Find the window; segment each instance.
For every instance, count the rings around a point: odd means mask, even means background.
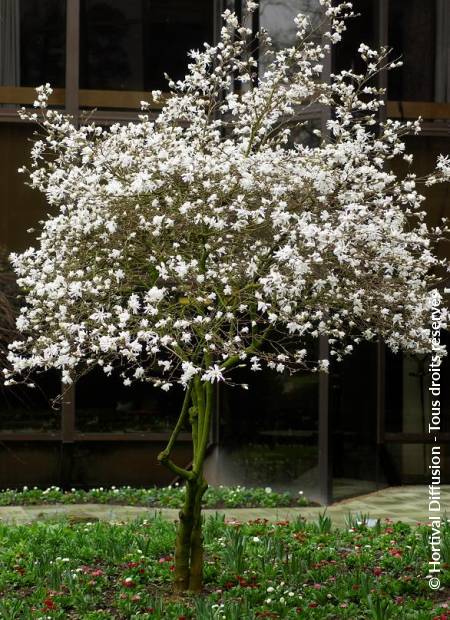
[[[182,0],[130,0],[123,2],[116,0],[82,0],[80,18],[80,85],[81,89],[124,90],[136,90],[167,89],[167,81],[164,76],[165,71],[172,79],[181,79],[186,72],[188,61],[188,50],[199,49],[205,41],[211,42],[214,3],[209,0],[197,0],[187,3]]]
[[[65,0],[3,0],[0,4],[0,39],[1,43],[0,64],[0,86],[36,86],[45,82],[51,82],[54,87],[64,87],[65,61]]]
[[[403,61],[403,67],[389,73],[388,80],[388,96],[390,100],[405,101],[433,101],[435,97],[436,21],[436,3],[431,1],[413,0],[406,2],[402,0],[390,0],[389,7],[389,44],[393,49],[393,55],[397,57],[401,56]]]
[[[48,81],[55,90],[50,101],[51,105],[66,105],[72,114],[77,112],[76,108],[98,108],[106,110],[131,109],[136,112],[145,92],[155,89],[167,90],[167,82],[164,73],[176,80],[184,76],[189,61],[188,50],[201,48],[204,42],[212,43],[214,36],[214,22],[218,0],[193,0],[188,3],[182,0],[74,0],[68,4],[63,0],[2,0],[0,4],[0,107],[0,119],[7,120],[16,116],[14,104],[32,104],[35,98],[34,88]],[[106,119],[118,120],[113,111]]]
[[[76,430],[85,433],[108,433],[121,432],[132,433],[145,432],[162,433],[171,432],[178,418],[182,405],[184,394],[181,388],[175,387],[167,394],[147,383],[137,383],[131,387],[124,386],[122,380],[117,373],[108,378],[100,368],[92,371],[77,382],[75,402],[75,422]]]

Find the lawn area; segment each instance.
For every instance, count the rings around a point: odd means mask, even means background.
[[[207,518],[204,529],[206,546],[205,591],[201,596],[173,595],[171,589],[175,524],[162,519],[142,520],[124,524],[59,521],[12,526],[0,525],[0,618],[4,620],[37,618],[98,620],[107,618],[150,619],[247,620],[261,618],[383,620],[394,618],[409,620],[449,619],[447,601],[450,596],[450,574],[448,570],[442,575],[442,589],[433,595],[425,579],[429,552],[427,527],[387,522],[368,528],[350,517],[345,529],[334,529],[329,518],[323,515],[317,523],[306,523],[301,517],[292,522],[271,523],[260,520],[245,523],[227,522],[220,516]],[[442,533],[443,561],[450,561],[450,524],[445,522]]]

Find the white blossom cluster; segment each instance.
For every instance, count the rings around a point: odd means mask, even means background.
[[[191,53],[189,72],[184,81],[170,82],[171,93],[155,121],[146,114],[146,103],[138,122],[101,128],[90,121],[76,129],[70,117],[47,107],[50,85],[39,87],[35,113],[22,110],[22,118],[39,122],[43,135],[33,144],[31,169],[24,169],[32,186],[43,193],[54,212],[42,223],[36,246],[11,257],[25,300],[16,324],[24,337],[11,345],[6,379],[11,383],[35,369],[57,368],[67,384],[88,367],[101,366],[107,375],[119,368],[126,385],[135,380],[151,381],[167,390],[175,382],[185,385],[196,375],[203,381],[229,381],[230,369],[242,363],[256,372],[267,366],[279,372],[328,366],[309,345],[322,335],[328,336],[332,354],[339,358],[361,340],[382,337],[393,350],[429,351],[429,317],[436,270],[448,267],[434,255],[434,242],[446,231],[427,227],[419,186],[450,180],[450,161],[442,156],[430,176],[419,179],[412,172],[401,178],[390,170],[390,161],[399,157],[411,162],[401,137],[419,129],[419,124],[388,120],[375,131],[383,93],[373,86],[375,74],[389,63],[386,49],[376,52],[361,44],[359,52],[367,68],[363,75],[348,71],[333,75],[328,83],[321,80],[323,61],[345,29],[345,19],[352,14],[351,4],[321,0],[328,29],[320,43],[306,16],[296,16],[297,45],[275,51],[267,32],[258,34],[264,50],[264,75],[258,76],[251,31],[240,24],[234,14],[226,10],[219,43]],[[333,112],[317,148],[292,143],[300,107],[315,103],[331,107]]]

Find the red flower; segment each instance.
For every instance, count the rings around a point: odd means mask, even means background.
[[[51,598],[48,598],[43,601],[44,609],[45,610],[53,610],[57,609],[57,606]]]
[[[133,588],[135,586],[135,582],[130,578],[127,578],[122,581],[122,585],[125,587],[129,588]]]
[[[391,548],[388,550],[390,555],[393,557],[398,557],[398,558],[402,557],[402,553],[400,549],[395,548]]]
[[[373,569],[373,574],[378,577],[379,576],[381,575],[383,571],[381,567],[378,566]]]
[[[91,575],[93,577],[99,577],[103,575],[104,574],[102,570],[100,570],[102,569],[92,570]]]
[[[309,603],[308,607],[310,608],[314,608],[318,607],[318,603],[316,602],[313,602]]]

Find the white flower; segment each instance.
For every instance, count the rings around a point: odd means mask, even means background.
[[[435,274],[446,272],[448,260],[439,261],[435,239],[447,237],[447,226],[425,224],[425,199],[421,187],[450,181],[450,157],[440,155],[429,175],[418,181],[411,166],[405,173],[389,165],[398,156],[413,165],[403,135],[420,131],[420,122],[388,120],[373,132],[383,100],[376,86],[376,72],[390,62],[384,53],[362,44],[358,50],[365,69],[336,72],[322,83],[320,75],[330,45],[342,39],[350,4],[319,0],[328,24],[324,42],[309,43],[310,20],[302,14],[293,20],[298,45],[280,50],[263,34],[268,53],[259,62],[246,53],[253,44],[251,30],[229,9],[223,13],[224,24],[218,42],[191,53],[188,73],[184,79],[169,83],[174,96],[164,98],[156,90],[151,97],[163,103],[156,119],[141,113],[138,121],[102,127],[90,122],[76,127],[62,111],[48,110],[49,84],[37,88],[35,110],[18,112],[25,121],[39,122],[42,130],[32,147],[30,165],[21,169],[30,185],[45,196],[50,214],[41,225],[34,246],[10,258],[24,297],[16,327],[23,335],[11,343],[4,379],[9,385],[38,369],[55,369],[69,385],[87,368],[100,366],[107,375],[119,367],[126,382],[147,380],[166,392],[177,383],[185,389],[193,383],[232,382],[237,367],[291,374],[300,370],[329,371],[329,360],[339,361],[361,341],[381,337],[391,350],[425,354],[430,351],[431,290],[436,289]],[[334,113],[317,148],[295,143],[295,116],[300,106],[332,106]],[[317,359],[317,340],[323,337],[329,340],[329,359]],[[449,319],[445,307],[439,320],[444,327]],[[247,84],[238,94],[231,85]]]
[[[202,381],[207,381],[212,383],[222,381],[224,380],[224,376],[223,376],[221,368],[216,364],[214,366],[207,369],[205,373],[201,376]]]

